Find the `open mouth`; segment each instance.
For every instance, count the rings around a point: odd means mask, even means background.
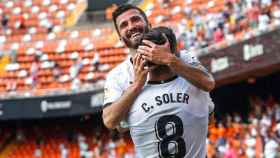
[[[139,27],[136,27],[132,29],[127,32],[127,38],[130,39],[136,39],[142,36],[143,32],[144,32],[143,28]]]
[[[141,33],[137,32],[135,33],[133,33],[130,38],[133,39],[139,38],[141,35]]]

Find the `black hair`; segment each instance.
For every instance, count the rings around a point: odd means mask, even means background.
[[[150,30],[148,33],[144,34],[143,39],[148,40],[156,44],[161,45],[165,43],[166,42],[166,38],[165,40],[164,35],[166,36],[170,45],[170,49],[173,54],[176,54],[177,48],[177,44],[176,37],[174,33],[171,28],[160,26],[162,27],[157,27]]]
[[[115,27],[118,33],[119,33],[119,32],[116,21],[117,17],[123,13],[131,9],[138,10],[139,12],[146,22],[148,25],[148,19],[145,13],[144,12],[144,11],[137,7],[133,5],[129,4],[122,4],[124,5],[120,5],[113,13],[112,16],[114,24]]]

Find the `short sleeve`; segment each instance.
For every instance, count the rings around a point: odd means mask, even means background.
[[[200,63],[198,59],[196,58],[198,57],[196,57],[190,53],[185,50],[181,50],[183,51],[180,51],[180,58],[186,63],[191,64],[196,63]]]
[[[115,102],[120,96],[121,98],[121,96],[123,92],[123,90],[118,83],[118,81],[113,74],[108,74],[108,75],[105,82],[104,89],[104,101],[103,106],[107,105],[109,103]]]
[[[215,109],[215,105],[209,93],[208,93],[207,97],[208,101],[206,102],[208,102],[209,110],[209,114],[213,113]]]

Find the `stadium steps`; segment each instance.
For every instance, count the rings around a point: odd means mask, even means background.
[[[81,0],[77,5],[76,9],[71,12],[70,14],[65,20],[64,26],[67,28],[74,26],[77,22],[80,17],[86,9],[88,4],[87,5],[87,1],[85,0]]]
[[[11,134],[11,135],[0,147],[0,158],[7,158],[10,153],[17,147],[16,138],[15,140],[16,136],[15,134]]]
[[[8,55],[3,55],[0,59],[0,75],[5,72],[5,67],[10,63],[10,59]]]
[[[84,20],[85,21],[79,22],[75,25],[69,28],[65,28],[65,31],[69,32],[77,30],[92,30],[96,28],[111,28],[112,30],[116,29],[113,27],[113,23],[110,21],[106,21],[95,23]]]

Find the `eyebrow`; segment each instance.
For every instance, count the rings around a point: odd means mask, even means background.
[[[127,20],[131,20],[132,18],[132,20],[136,18],[140,18],[141,20],[141,16],[139,15],[133,15],[135,16],[131,16],[129,19],[120,21],[119,26],[120,28],[122,24],[123,26],[123,23],[127,21]]]
[[[130,17],[131,20],[140,19],[141,19],[141,16],[137,15]]]

